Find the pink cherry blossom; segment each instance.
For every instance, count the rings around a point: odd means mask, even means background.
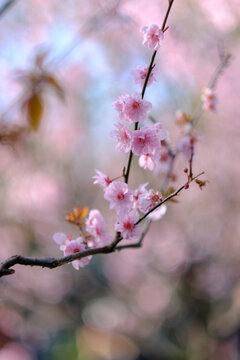
[[[144,127],[139,130],[134,131],[132,135],[132,150],[135,155],[140,155],[144,154],[153,153],[155,149],[159,146],[160,142],[159,141],[158,135],[155,128],[146,126],[147,127]]]
[[[115,208],[118,214],[121,214],[129,211],[133,204],[133,202],[132,191],[129,189],[127,184],[119,181],[113,181],[107,188],[104,195],[104,198],[110,202],[110,209]]]
[[[110,241],[111,237],[111,236],[106,230],[106,224],[104,219],[99,210],[95,209],[91,210],[87,219],[86,220],[86,230],[93,236],[88,243],[90,247],[96,247],[108,245]]]
[[[191,135],[186,135],[188,136],[185,136],[181,139],[180,140],[178,144],[178,149],[184,156],[187,161],[189,161],[191,157],[192,153],[194,153],[194,145],[196,141],[196,138]]]
[[[158,122],[154,124],[153,127],[155,130],[157,134],[160,141],[162,141],[167,140],[168,136],[168,132],[164,129],[162,124],[159,122]]]
[[[95,179],[94,184],[98,184],[105,189],[108,185],[112,182],[109,176],[103,173],[98,170],[95,170],[97,174],[98,175],[93,176],[93,179]]]
[[[163,145],[155,152],[154,157],[154,161],[155,167],[154,169],[156,173],[163,172],[161,173],[165,173],[169,170],[172,159],[172,158],[166,146]]]
[[[145,213],[151,210],[152,208],[160,203],[162,199],[162,194],[159,192],[155,191],[152,189],[150,189],[139,196],[139,208],[141,212]]]
[[[121,152],[129,152],[131,148],[132,136],[132,132],[124,125],[120,123],[116,123],[115,126],[118,129],[111,131],[110,135],[116,139],[117,141],[116,149]]]
[[[135,191],[134,189],[133,196],[134,203],[133,204],[133,208],[138,208],[139,204],[138,202],[139,196],[145,194],[143,193],[147,193],[146,186],[149,184],[147,183],[143,183],[145,184],[141,184]]]
[[[138,66],[137,68],[131,71],[131,73],[133,76],[133,80],[135,84],[139,84],[142,87],[144,84],[148,71],[149,67],[147,66]],[[157,81],[155,76],[157,71],[157,69],[155,65],[152,69],[152,70],[148,79],[147,86],[149,86],[155,81]]]
[[[60,246],[60,250],[64,251],[66,242],[73,239],[72,238],[71,236],[68,236],[64,233],[62,233],[58,232],[60,233],[55,233],[53,236],[53,240]]]
[[[141,31],[143,32],[144,36],[143,41],[143,45],[144,45],[154,50],[158,50],[160,46],[160,42],[162,41],[164,37],[164,33],[163,32],[158,26],[159,25],[152,24],[149,26],[144,26]]]
[[[118,111],[120,119],[130,123],[142,121],[146,121],[149,113],[152,107],[151,103],[142,99],[140,94],[135,93],[131,95],[127,94],[120,96],[118,100],[117,100],[113,103],[113,107]]]
[[[205,88],[204,90],[203,88],[202,97],[201,95],[203,110],[208,110],[212,111],[216,110],[216,106],[217,100],[216,95],[214,90],[210,88]]]
[[[150,169],[148,170],[153,171],[155,167],[155,163],[154,158],[155,160],[155,156],[154,154],[146,153],[148,154],[142,155],[139,157],[139,166],[144,168],[145,169]]]
[[[83,239],[80,237],[76,238],[78,239],[68,240],[67,240],[64,251],[64,254],[65,256],[74,254],[79,253],[87,249],[86,245],[83,243]],[[92,256],[88,256],[78,260],[74,260],[72,263],[73,267],[77,270],[78,270],[80,266],[82,268],[89,264],[90,260],[91,260]]]
[[[139,215],[137,211],[138,210],[133,210],[126,214],[125,214],[120,218],[118,220],[115,224],[115,230],[121,232],[123,239],[128,240],[136,239],[138,238],[140,234],[140,230],[139,226],[134,224],[139,220]]]

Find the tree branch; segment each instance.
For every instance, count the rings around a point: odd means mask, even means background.
[[[117,233],[115,238],[110,245],[98,248],[93,248],[74,254],[66,256],[59,258],[34,258],[17,255],[11,257],[2,263],[0,267],[0,277],[13,274],[15,273],[15,270],[11,268],[16,265],[33,266],[37,266],[52,269],[66,264],[75,260],[79,260],[85,257],[100,254],[107,254],[124,249],[131,248],[136,248],[141,247],[144,238],[151,224],[151,221],[148,221],[137,243],[118,246],[118,243],[123,239],[121,235]],[[179,194],[184,188],[186,184],[183,184],[180,188],[170,195],[149,211],[145,215],[141,217],[135,225],[137,225],[141,222],[152,212],[163,204]],[[191,181],[197,178],[203,174],[203,172],[193,177]]]

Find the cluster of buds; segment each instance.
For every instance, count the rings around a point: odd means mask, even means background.
[[[203,106],[203,110],[211,111],[215,111],[216,110],[216,106],[217,100],[216,95],[214,90],[210,88],[204,88],[202,92],[202,98],[201,96]]]

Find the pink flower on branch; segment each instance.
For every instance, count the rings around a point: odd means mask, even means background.
[[[129,189],[127,184],[120,181],[113,181],[107,188],[104,195],[104,198],[110,202],[110,207],[111,209],[115,208],[116,211],[119,216],[129,211],[133,205],[133,201],[132,190]]]
[[[86,229],[92,236],[92,237],[88,243],[90,247],[96,247],[108,245],[111,239],[111,235],[106,231],[106,224],[104,219],[99,210],[95,209],[91,210],[87,219],[86,220]]]
[[[141,31],[143,32],[144,36],[143,41],[143,45],[144,45],[154,50],[158,50],[162,41],[164,37],[164,32],[157,26],[159,25],[152,24],[149,26],[144,26]]]
[[[149,66],[138,66],[137,68],[131,71],[132,76],[133,74],[133,79],[135,84],[139,84],[142,87],[144,84],[148,71]],[[156,77],[155,77],[157,70],[156,66],[154,66],[151,71],[150,76],[149,75],[147,86],[149,86],[155,81],[157,81]]]
[[[112,181],[109,176],[99,171],[100,170],[95,170],[97,174],[98,175],[93,176],[93,179],[95,179],[94,184],[98,184],[105,189]]]
[[[117,141],[116,149],[121,152],[128,152],[131,150],[132,136],[132,132],[124,125],[120,123],[115,123],[116,130],[111,131],[110,135],[116,139]]]
[[[149,211],[154,207],[159,204],[162,200],[162,194],[159,192],[152,189],[150,189],[139,196],[139,208],[141,212],[145,213]]]
[[[125,214],[120,218],[118,218],[118,220],[115,224],[115,230],[120,232],[124,240],[130,240],[137,239],[140,235],[140,227],[134,224],[139,220],[139,215],[137,210],[133,210],[126,214]]]
[[[134,131],[132,135],[132,152],[136,155],[144,155],[149,153],[153,153],[158,146],[160,146],[160,143],[158,135],[155,128],[146,126],[147,127],[144,127],[139,130]]]
[[[79,237],[76,239],[72,239],[72,237],[68,236],[63,233],[56,233],[53,235],[53,239],[59,246],[60,244],[60,250],[64,252],[64,256],[70,255],[74,254],[79,253],[87,249],[87,245],[83,242],[83,238]],[[92,257],[93,256],[88,256],[78,260],[74,260],[72,263],[73,267],[78,270],[80,266],[82,268],[87,265],[88,265]]]
[[[155,167],[155,155],[153,154],[148,153],[144,155],[141,155],[139,158],[139,166],[145,169],[150,169],[148,170],[153,171]]]
[[[191,157],[194,153],[194,145],[197,139],[191,135],[187,135],[180,139],[180,140],[178,144],[178,149],[184,156],[187,161],[190,161]]]
[[[149,113],[152,107],[151,103],[147,101],[142,99],[140,94],[135,93],[131,95],[127,94],[120,96],[118,100],[117,100],[113,103],[113,107],[118,111],[120,119],[129,123],[137,122],[142,121],[146,121],[148,117],[148,113]]]

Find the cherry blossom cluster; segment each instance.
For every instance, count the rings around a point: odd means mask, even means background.
[[[117,141],[116,150],[122,152],[130,152],[139,158],[139,166],[157,172],[164,172],[168,173],[174,156],[168,145],[168,133],[159,122],[153,124],[149,122],[149,113],[152,108],[152,103],[143,99],[144,90],[142,93],[125,94],[120,96],[113,104],[113,108],[117,111],[120,121],[115,123],[115,129],[109,134]],[[137,240],[141,232],[139,220],[162,201],[162,194],[158,191],[146,188],[148,183],[142,184],[136,189],[130,189],[127,183],[124,172],[121,177],[126,181],[114,180],[97,169],[94,177],[94,184],[100,185],[104,192],[104,199],[109,202],[109,208],[116,211],[116,220],[113,228],[122,240]],[[111,242],[111,236],[107,229],[106,222],[98,209],[92,209],[84,220],[86,208],[75,208],[76,215],[70,218],[71,222],[79,227],[81,236],[74,239],[62,233],[54,234],[53,239],[59,246],[64,255],[79,253],[87,249],[108,246]],[[142,28],[143,38],[143,45],[152,49],[156,52],[159,48],[164,37],[164,32],[157,25],[153,24]],[[156,81],[157,68],[154,64],[150,70],[148,66],[139,66],[131,72],[134,82],[144,88]],[[192,135],[191,131],[187,131],[177,144],[177,152],[183,154],[186,160],[191,162],[194,152],[194,148],[197,138]],[[202,110],[214,110],[216,103],[215,92],[207,87],[202,94]],[[191,128],[192,118],[183,112],[178,112],[177,119],[178,126],[187,125]],[[164,205],[147,215],[152,220],[159,220],[166,212],[166,206]],[[76,270],[90,263],[91,255],[71,262]],[[130,128],[134,124],[134,129]]]

